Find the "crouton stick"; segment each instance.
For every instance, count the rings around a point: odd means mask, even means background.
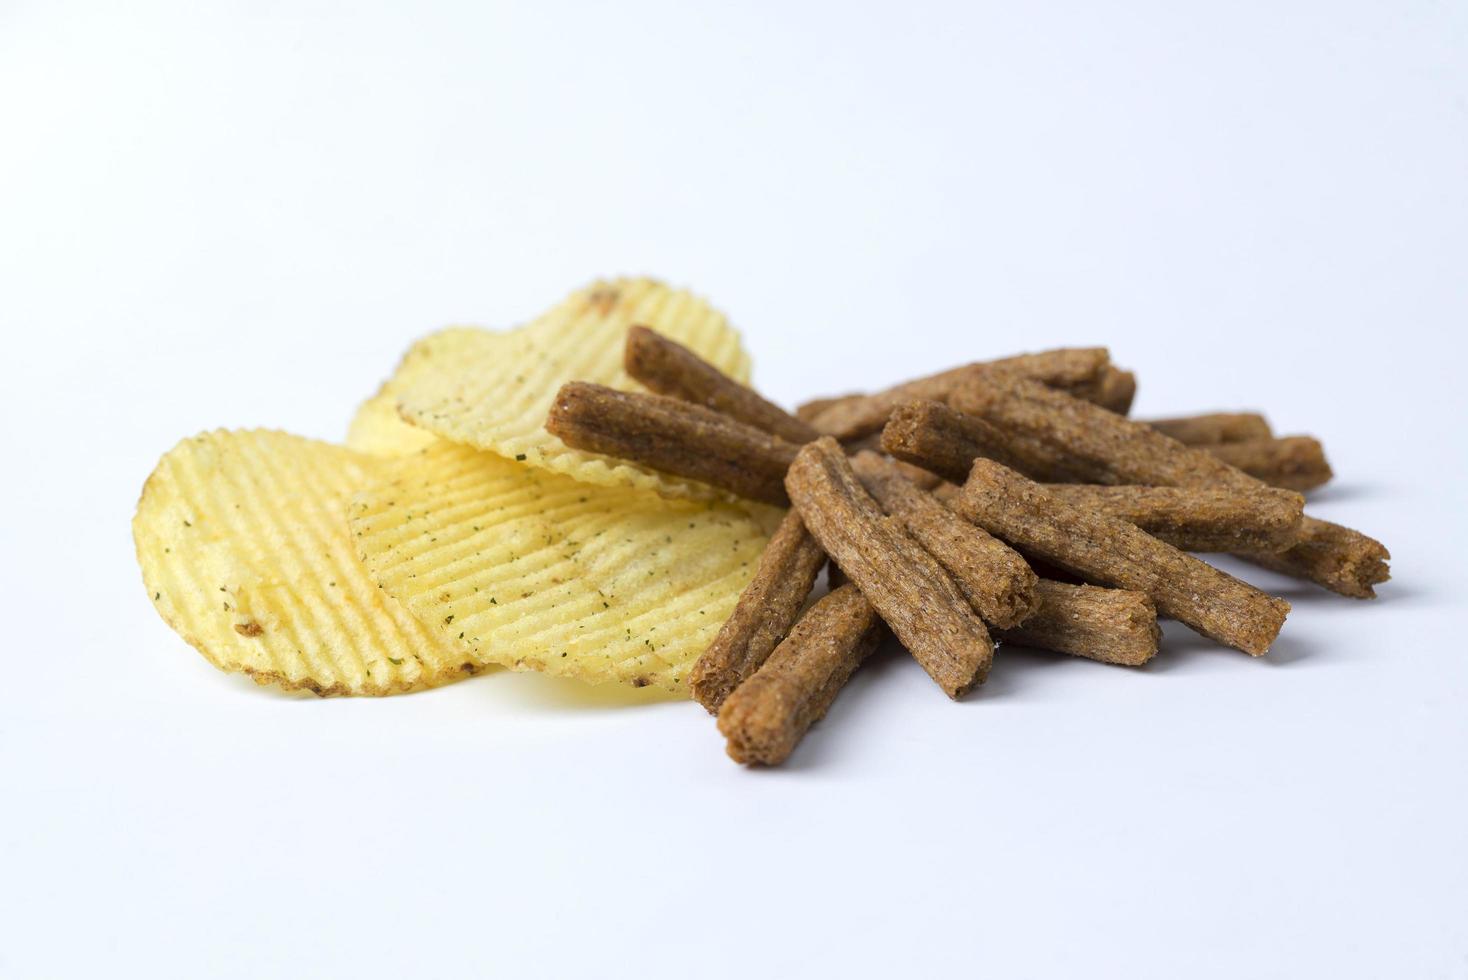
[[[1035,609],[1037,577],[1018,553],[971,523],[966,521],[908,480],[892,461],[865,451],[852,458],[852,467],[867,490],[948,572],[975,611],[991,626],[1010,627],[1018,625]]]
[[[794,444],[700,406],[664,396],[622,392],[586,382],[569,382],[561,387],[547,419],[546,429],[571,447],[627,459],[661,471],[709,483],[743,497],[774,504],[787,504],[783,483],[784,472],[799,449]]]
[[[1213,485],[1253,490],[1265,485],[1205,451],[1185,446],[1145,424],[1131,421],[1028,380],[993,373],[953,394],[954,407],[978,416],[1029,443],[1037,440],[1098,475],[1088,482],[1193,487]],[[1388,550],[1379,542],[1359,532],[1306,516],[1302,522],[1299,541],[1289,549],[1274,555],[1242,554],[1246,558],[1266,568],[1313,582],[1344,595],[1362,598],[1374,597],[1374,586],[1389,579]]]
[[[869,603],[854,586],[845,585],[823,597],[806,612],[761,667],[724,701],[718,713],[718,728],[727,740],[727,752],[732,759],[743,764],[778,765],[788,757],[811,725],[822,718],[851,674],[879,644],[885,630]]]
[[[1143,592],[1064,583],[1040,578],[1037,584],[1038,607],[1018,628],[995,630],[995,635],[1004,643],[1055,651],[1112,664],[1135,666],[1145,663],[1157,652],[1161,636],[1153,601]]]
[[[810,415],[806,420],[816,429],[844,441],[858,438],[879,431],[895,407],[913,400],[946,401],[951,392],[968,380],[974,373],[1000,367],[1039,381],[1069,389],[1095,382],[1109,363],[1109,355],[1105,347],[1053,350],[966,365],[904,383],[875,394],[821,400],[832,402],[821,411]]]
[[[1136,376],[1133,372],[1120,369],[1108,364],[1095,380],[1067,390],[1074,396],[1082,398],[1110,411],[1123,415],[1128,414],[1135,397],[1137,386]]]
[[[1038,475],[1059,494],[1135,524],[1185,551],[1278,552],[1293,544],[1300,534],[1299,498],[1293,495],[1276,496],[1266,487],[1231,490],[1199,488],[1158,493],[1138,487],[1115,488],[1112,492],[1094,484],[1073,484],[1077,489],[1061,489],[1075,476],[1066,468],[1090,469],[1089,478],[1114,481],[1117,476],[1109,466],[1092,466],[1088,461],[1069,459],[1050,447],[930,401],[902,406],[894,413],[883,433],[883,449],[898,458],[956,480],[976,457],[995,458],[1025,475]]]
[[[898,459],[928,470],[946,479],[959,483],[965,481],[974,459],[980,457],[994,458],[1031,477],[1046,482],[1103,482],[1095,478],[1107,476],[1107,469],[1100,467],[1069,467],[1066,456],[1035,440],[1019,438],[998,429],[984,420],[960,413],[940,403],[932,401],[914,401],[897,406],[882,432],[881,449]]]
[[[1324,485],[1334,476],[1319,441],[1309,436],[1289,436],[1280,438],[1211,445],[1202,447],[1217,458],[1272,486],[1303,492]]]
[[[798,406],[794,414],[802,421],[810,423],[828,409],[840,404],[852,402],[868,397],[859,393],[852,393],[844,395],[818,398],[807,401]]]
[[[1299,536],[1304,499],[1297,493],[1269,488],[1245,489],[1050,484],[1046,490],[1077,508],[1093,510],[1128,522],[1183,551],[1204,552],[1279,552],[1293,545]]]
[[[1272,429],[1263,415],[1256,413],[1209,413],[1196,416],[1145,420],[1154,429],[1186,445],[1203,446],[1274,438]]]
[[[954,508],[963,516],[1027,553],[1032,553],[1094,583],[1148,593],[1160,614],[1175,618],[1205,636],[1255,656],[1265,653],[1281,628],[1290,607],[1287,602],[1264,593],[1118,519],[1070,505],[1038,484],[993,461],[977,460]]]
[[[880,453],[884,452],[881,446],[881,432],[876,432],[854,439],[841,441],[841,445],[848,455],[855,455],[864,451]]]
[[[750,388],[733,380],[685,347],[645,327],[634,326],[628,331],[624,355],[624,367],[629,375],[655,392],[703,406],[797,444],[818,438],[819,432],[764,398]]]
[[[923,667],[949,696],[956,699],[984,680],[992,661],[993,645],[986,628],[942,566],[892,518],[884,516],[876,502],[861,486],[836,440],[824,438],[803,447],[785,478],[790,498],[811,533]]]
[[[737,686],[757,671],[795,623],[826,557],[795,511],[788,512],[762,554],[754,574],[731,615],[713,641],[694,666],[689,679],[692,697],[713,714]]]
[[[1181,550],[1200,552],[1232,552],[1247,550],[1272,553],[1287,549],[1299,539],[1303,500],[1297,493],[1280,489],[1236,490],[1080,484],[1046,484],[1048,490],[1075,505],[1092,508],[1135,525]],[[947,506],[962,488],[944,480],[929,491],[934,498]]]

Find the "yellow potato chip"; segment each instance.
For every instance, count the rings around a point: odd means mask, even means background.
[[[434,366],[436,361],[450,363],[462,351],[472,349],[483,339],[503,336],[483,329],[451,326],[417,340],[404,355],[391,377],[381,385],[378,392],[361,405],[351,423],[346,440],[347,447],[356,451],[385,456],[405,455],[431,444],[437,437],[430,432],[405,421],[398,411],[398,394],[412,381]]]
[[[476,336],[451,358],[435,359],[425,370],[406,380],[399,392],[399,408],[405,419],[450,441],[497,453],[592,484],[649,488],[668,496],[718,497],[711,487],[613,458],[572,449],[544,430],[545,419],[561,383],[574,380],[592,381],[624,389],[640,389],[622,368],[626,332],[631,325],[646,325],[683,344],[732,377],[746,382],[750,363],[736,332],[719,312],[691,294],[645,279],[623,279],[596,283],[577,292],[532,323],[508,334]]]
[[[744,510],[729,504],[667,499],[642,489],[595,486],[453,443],[441,442],[410,456],[382,463],[390,477],[357,494],[351,508],[351,528],[365,566],[388,593],[443,636],[465,644],[471,659],[600,682],[615,680],[682,691],[687,670],[717,634],[750,577],[766,538]]]
[[[147,591],[164,620],[218,668],[250,674],[257,682],[326,695],[397,693],[460,679],[478,670],[457,644],[422,625],[378,588],[358,561],[345,515],[352,494],[370,482],[377,459],[277,431],[214,431],[184,440],[164,456],[146,482],[132,528]]]

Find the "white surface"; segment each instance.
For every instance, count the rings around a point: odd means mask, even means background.
[[[368,9],[353,5],[68,5],[14,1],[0,9],[0,308],[6,347],[1,585],[7,674],[0,686],[0,977],[601,976],[983,975],[990,977],[1468,977],[1468,661],[1463,651],[1464,330],[1468,317],[1468,13],[1456,3],[1015,5],[761,6],[610,5]],[[413,336],[449,322],[515,323],[593,275],[649,271],[706,293],[746,331],[763,388],[782,400],[883,383],[968,358],[1064,343],[1105,342],[1142,376],[1140,414],[1264,406],[1281,428],[1321,434],[1340,476],[1313,509],[1379,535],[1393,549],[1395,578],[1371,604],[1256,575],[1297,603],[1278,648],[1260,662],[1170,629],[1166,652],[1142,672],[1005,650],[987,687],[955,706],[895,650],[863,670],[782,772],[745,772],[727,761],[711,721],[696,707],[499,673],[432,693],[378,701],[289,699],[215,672],[161,624],[140,589],[127,522],[144,476],[176,438],[205,427],[268,425],[332,439]]]

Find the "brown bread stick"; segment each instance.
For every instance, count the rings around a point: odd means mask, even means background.
[[[1240,551],[1279,552],[1293,545],[1299,536],[1304,499],[1291,491],[1264,488],[1253,490],[1210,487],[1192,488],[1071,484],[1050,484],[1046,490],[1075,507],[1093,510],[1128,522],[1183,551],[1232,553]]]
[[[1240,556],[1261,567],[1291,577],[1308,579],[1344,595],[1360,598],[1374,598],[1373,586],[1390,578],[1386,562],[1390,555],[1380,543],[1356,530],[1307,516],[1302,521],[1300,537],[1289,549],[1275,554],[1250,552]]]
[[[859,393],[850,393],[845,395],[815,398],[802,403],[796,409],[795,416],[802,421],[810,423],[828,409],[842,403],[849,402],[867,397]]]
[[[1065,583],[1041,578],[1037,584],[1038,608],[1019,627],[995,632],[1002,642],[1069,654],[1112,664],[1136,666],[1146,663],[1158,651],[1161,635],[1153,602],[1144,592]]]
[[[1038,479],[1075,502],[1085,502],[1139,526],[1185,551],[1280,552],[1300,536],[1299,504],[1294,496],[1277,497],[1266,487],[1228,491],[1207,488],[1169,493],[1148,493],[1135,486],[1109,493],[1097,484],[1076,484],[1077,490],[1061,490],[1064,485],[1086,477],[1111,482],[1119,478],[1111,466],[1074,458],[1041,443],[934,402],[905,404],[895,411],[883,433],[883,448],[894,456],[956,480],[977,457],[994,458],[1023,474]],[[1209,452],[1234,447],[1208,446]]]
[[[1074,396],[1082,398],[1110,411],[1123,415],[1128,414],[1136,394],[1137,384],[1136,374],[1108,364],[1095,380],[1067,390]]]
[[[895,458],[930,471],[948,480],[961,483],[966,479],[974,458],[993,458],[1041,482],[1104,482],[1094,477],[1107,475],[1107,469],[1099,467],[1071,467],[1066,456],[1037,441],[1014,436],[979,418],[963,414],[936,401],[913,401],[895,408],[881,434],[881,448]]]
[[[561,387],[547,419],[546,429],[571,447],[631,460],[658,470],[701,481],[746,498],[779,505],[788,503],[783,484],[784,472],[799,449],[796,445],[706,408],[664,396],[623,392],[586,382],[569,382]]]
[[[954,507],[963,516],[1025,552],[1036,555],[1094,583],[1145,592],[1161,614],[1175,618],[1205,636],[1255,656],[1265,653],[1281,628],[1290,607],[1287,602],[1264,593],[1118,519],[1084,510],[1069,504],[1035,483],[994,461],[978,459]]]
[[[693,698],[714,714],[726,698],[761,666],[795,623],[827,557],[793,510],[787,514],[763,551],[755,572],[732,613],[690,672],[690,690]]]
[[[946,485],[954,488],[954,485],[943,480],[937,475],[920,467],[915,466],[900,460],[888,459],[884,457],[884,461],[919,489],[931,492],[940,486]],[[881,457],[880,449],[874,453]]]
[[[844,442],[880,431],[894,408],[911,400],[946,401],[951,393],[976,373],[999,367],[1042,382],[1066,388],[1082,388],[1095,383],[1109,363],[1109,355],[1105,347],[1055,350],[1014,356],[994,361],[969,364],[903,383],[879,393],[820,400],[828,403],[818,412],[811,413],[804,419],[822,433],[833,435]]]
[[[1211,445],[1201,447],[1217,458],[1272,486],[1303,492],[1322,486],[1334,476],[1319,441],[1310,436],[1289,436],[1280,438],[1257,440]]]
[[[988,423],[1000,450],[1008,440],[1042,444],[1066,465],[1086,471],[1088,483],[1178,486],[1236,485],[1236,470],[1202,450],[1186,447],[1146,425],[1099,410],[1095,406],[1012,375],[991,372],[973,380],[951,396],[952,408]],[[1137,478],[1142,473],[1150,474],[1150,479]]]
[[[1040,441],[1078,466],[1091,469],[1095,483],[1198,487],[1211,485],[1255,489],[1266,485],[1205,451],[1186,446],[1143,423],[1131,421],[1042,385],[992,372],[953,394],[954,408],[982,417],[998,430],[1028,442]],[[1340,594],[1361,598],[1374,597],[1374,586],[1390,579],[1388,549],[1365,534],[1305,515],[1297,544],[1282,553],[1261,556],[1246,552],[1242,557],[1275,571],[1314,582]]]
[[[852,457],[851,464],[861,482],[888,514],[902,522],[904,528],[945,568],[974,610],[991,626],[1012,627],[1017,625],[1033,612],[1037,599],[1035,588],[1038,577],[1018,553],[970,522],[966,521],[908,480],[893,462],[868,451]]]
[[[840,690],[861,662],[878,646],[885,630],[872,608],[853,585],[845,585],[823,597],[806,612],[761,667],[724,701],[718,713],[718,729],[726,737],[729,757],[742,764],[778,765],[788,757],[808,729],[823,717]]]
[[[1263,415],[1256,413],[1208,413],[1194,416],[1146,420],[1146,424],[1185,445],[1204,446],[1273,438],[1272,429]]]
[[[810,532],[933,679],[951,698],[958,698],[984,680],[992,661],[993,645],[986,628],[942,566],[892,518],[884,516],[875,500],[863,489],[836,440],[825,437],[802,448],[786,477],[786,490]]]
[[[797,444],[818,438],[819,432],[764,398],[750,388],[730,378],[685,347],[644,326],[634,326],[628,330],[624,355],[624,367],[628,374],[656,393],[694,403]]]

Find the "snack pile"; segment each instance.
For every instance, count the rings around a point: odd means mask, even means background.
[[[958,698],[986,679],[999,641],[1136,667],[1157,653],[1160,614],[1254,657],[1266,653],[1290,606],[1193,556],[1218,551],[1359,598],[1389,577],[1387,549],[1362,533],[1304,515],[1302,493],[1332,476],[1318,441],[1304,436],[1277,438],[1260,414],[1221,414],[1140,422],[1127,418],[1137,381],[1101,348],[1054,350],[971,364],[874,393],[814,400],[791,415],[747,387],[750,360],[722,315],[689,293],[634,279],[594,283],[519,330],[448,329],[421,339],[354,419],[345,448],[269,431],[217,431],[186,439],[166,455],[146,483],[132,527],[146,588],[165,620],[215,665],[287,689],[379,696],[446,683],[494,665],[688,692],[715,715],[735,761],[780,764],[890,630],[948,696]],[[830,592],[811,602],[821,569],[829,568]]]

